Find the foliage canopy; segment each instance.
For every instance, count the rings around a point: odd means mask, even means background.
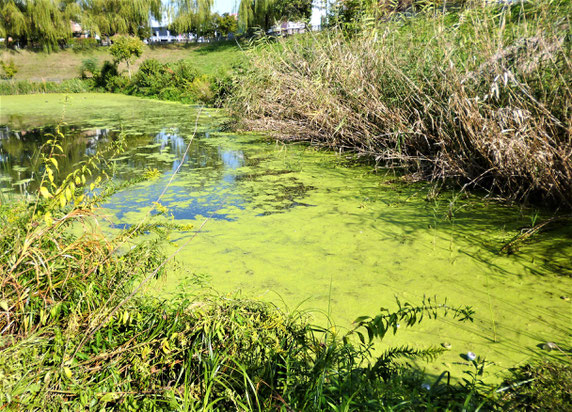
[[[80,23],[83,30],[95,35],[110,37],[119,34],[137,36],[141,38],[148,37],[151,19],[161,21],[166,11],[176,13],[176,22],[184,22],[188,20],[203,22],[211,15],[213,0],[173,0],[166,4],[159,0],[0,0],[0,37],[5,38],[9,47],[15,45],[40,47],[49,52],[60,46],[67,44],[73,35],[72,22]]]
[[[247,29],[251,27],[258,27],[267,30],[274,25],[277,21],[290,20],[302,20],[310,18],[312,11],[312,0],[241,0],[239,8],[239,20],[243,29]]]
[[[143,42],[139,39],[135,37],[125,36],[117,36],[113,38],[113,43],[110,48],[110,52],[116,63],[125,62],[127,65],[130,77],[131,77],[130,66],[133,62],[143,54]]]

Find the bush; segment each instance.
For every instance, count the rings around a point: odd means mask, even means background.
[[[158,95],[158,98],[162,100],[173,101],[179,101],[181,98],[181,91],[176,87],[171,86],[161,89],[161,90]]]
[[[0,69],[1,67],[2,71],[0,74],[0,78],[9,80],[13,78],[18,71],[18,70],[13,60],[7,63],[1,60],[0,61]]]
[[[213,89],[213,85],[211,80],[209,76],[205,75],[202,75],[195,78],[188,87],[185,96],[189,96],[189,99],[207,104],[211,104],[214,100],[215,95]]]
[[[116,81],[119,76],[117,65],[114,63],[109,61],[105,61],[96,79],[96,86],[108,91],[114,90],[113,85]]]
[[[74,38],[69,41],[69,45],[75,53],[81,53],[88,52],[95,49],[99,44],[97,40],[93,38]]]
[[[167,71],[166,66],[155,59],[146,59],[140,66],[137,72],[130,83],[129,90],[131,94],[146,96],[154,96],[159,94],[162,90],[164,88],[168,86],[171,77]]]
[[[190,62],[183,60],[179,60],[178,62],[166,64],[168,65],[166,66],[174,72],[174,79],[172,79],[178,83],[181,82],[185,83],[194,82],[195,78],[199,76],[199,72]]]
[[[99,64],[97,59],[93,57],[86,59],[82,60],[82,63],[80,67],[80,78],[85,79],[90,77],[95,79],[99,74]]]
[[[189,103],[198,102],[210,103],[213,99],[213,93],[211,89],[211,80],[206,76],[199,76],[198,72],[189,62],[182,60],[172,63],[162,63],[154,59],[147,59],[142,63],[137,72],[133,77],[127,89],[128,93],[141,96],[154,96],[164,100],[181,101]]]

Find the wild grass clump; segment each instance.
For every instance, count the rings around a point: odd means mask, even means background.
[[[31,94],[54,93],[84,93],[92,91],[92,83],[82,79],[72,79],[60,82],[44,81],[40,82],[22,81],[16,81],[12,80],[8,81],[0,81],[0,95],[20,95]]]
[[[572,364],[568,363],[542,360],[513,369],[511,373],[498,391],[501,395],[498,404],[505,410],[516,410],[539,411],[547,410],[554,411],[568,411],[572,402]]]
[[[229,108],[248,128],[274,131],[283,139],[308,141],[337,150],[351,151],[374,158],[383,165],[405,168],[419,178],[438,179],[453,178],[513,199],[546,201],[572,208],[572,142],[571,138],[572,74],[570,26],[571,2],[556,0],[544,2],[528,2],[508,5],[467,6],[455,11],[435,9],[408,15],[397,13],[377,19],[365,16],[358,30],[333,29],[318,35],[297,36],[275,43],[261,44],[251,52],[251,70],[236,78],[234,93],[228,103]]]
[[[211,103],[213,99],[213,93],[211,90],[211,81],[209,77],[205,75],[201,75],[195,67],[190,63],[183,60],[173,63],[162,63],[154,59],[148,59],[143,62],[136,74],[125,89],[127,93],[140,96],[157,97],[162,100],[181,101],[187,103]]]

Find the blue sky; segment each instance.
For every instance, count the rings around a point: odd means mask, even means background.
[[[214,11],[220,13],[218,14],[227,13],[232,13],[237,11],[238,7],[239,0],[215,0],[214,3]]]

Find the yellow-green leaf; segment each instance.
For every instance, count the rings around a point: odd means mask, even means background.
[[[143,359],[146,359],[147,357],[152,351],[148,346],[145,346],[142,350],[141,354]]]
[[[48,198],[54,197],[52,195],[47,188],[42,186],[41,188],[40,186],[40,193],[43,197]]]
[[[171,349],[169,343],[167,339],[164,339],[161,344],[162,349],[165,354],[169,354],[171,351]]]
[[[71,379],[73,375],[71,369],[68,367],[64,367],[63,369],[65,376],[69,379]]]
[[[59,172],[59,165],[56,159],[52,157],[48,158],[48,160],[53,164],[57,171],[58,170]]]

